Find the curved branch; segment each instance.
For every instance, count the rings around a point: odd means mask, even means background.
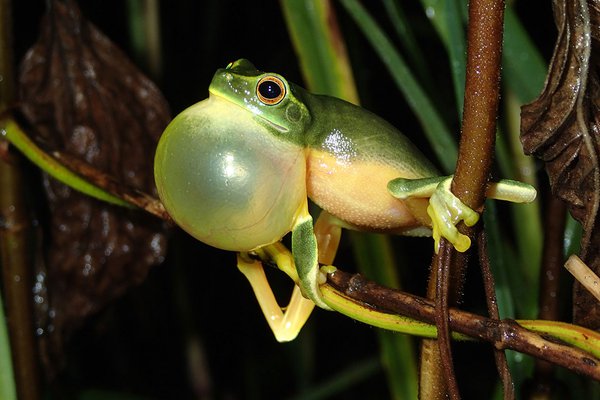
[[[450,315],[449,324],[451,331],[492,343],[499,349],[512,349],[561,366],[600,381],[600,348],[596,349],[595,354],[561,343],[556,337],[560,335],[563,342],[575,342],[567,337],[567,333],[574,334],[572,325],[547,321],[530,321],[496,320],[453,308],[448,311]],[[356,302],[367,314],[369,309],[373,312],[396,314],[435,325],[436,314],[434,301],[380,286],[357,274],[351,274],[338,270],[329,274],[327,282],[321,289],[327,303],[337,296]],[[600,335],[584,328],[575,327],[584,331],[578,332],[584,340],[599,342]],[[344,313],[338,306],[336,311]]]

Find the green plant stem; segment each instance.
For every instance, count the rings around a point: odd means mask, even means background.
[[[151,76],[156,80],[162,76],[162,48],[161,44],[160,5],[158,0],[127,0],[128,7],[130,39],[135,59],[149,71]]]
[[[417,362],[415,355],[415,344],[411,337],[396,334],[387,330],[379,330],[377,333],[379,338],[381,358],[387,374],[392,395],[394,399],[413,399],[418,397]],[[349,232],[353,246],[357,265],[362,274],[365,274],[368,278],[385,286],[400,290],[400,281],[397,271],[397,265],[389,238],[384,235],[371,234],[362,232]],[[415,321],[406,321],[410,327]]]
[[[307,87],[314,92],[338,97],[355,104],[360,103],[347,53],[345,43],[338,26],[334,11],[329,0],[279,0],[294,47],[299,59],[303,76]]]
[[[7,116],[3,116],[0,120],[0,138],[6,139],[19,150],[31,161],[43,170],[58,180],[75,189],[94,198],[124,207],[132,207],[131,204],[113,195],[102,188],[91,183],[66,167],[36,145],[16,122]]]
[[[2,298],[2,293],[0,290],[0,398],[8,400],[13,400],[17,399],[14,377],[14,373],[11,356],[10,343],[8,329],[6,322],[6,320]]]
[[[50,154],[43,150],[32,141],[17,122],[8,113],[0,114],[0,139],[6,139],[34,164],[59,181],[82,193],[100,200],[123,207],[132,208],[136,206],[157,217],[169,221],[170,219],[161,202],[153,196],[136,189],[120,183],[113,177],[74,157],[55,151]]]

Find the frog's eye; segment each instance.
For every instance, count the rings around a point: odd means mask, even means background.
[[[279,103],[285,97],[286,93],[286,89],[285,85],[281,79],[277,77],[273,76],[266,76],[259,81],[257,85],[256,93],[260,101],[267,105],[275,105]]]

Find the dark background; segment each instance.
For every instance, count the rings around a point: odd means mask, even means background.
[[[50,398],[75,398],[94,389],[153,398],[279,399],[294,395],[316,383],[323,382],[350,366],[363,364],[378,357],[376,330],[335,313],[317,310],[297,340],[288,344],[277,344],[265,322],[248,284],[235,268],[235,254],[214,249],[195,241],[179,230],[173,233],[167,262],[151,271],[146,281],[87,321],[67,346],[67,368],[46,388]],[[153,77],[170,104],[173,114],[206,97],[208,85],[215,70],[238,58],[249,58],[260,70],[280,72],[293,82],[303,83],[299,67],[278,3],[274,1],[185,0],[161,3],[163,73]],[[336,7],[339,21],[347,42],[363,106],[391,121],[427,152],[427,146],[420,137],[420,129],[380,61],[340,7]],[[446,56],[418,2],[401,2],[405,10],[412,17],[430,65],[438,67],[429,72],[429,82],[439,93],[436,103],[451,125],[458,129]],[[463,390],[466,398],[488,394],[495,377],[489,346],[470,344],[457,347],[459,365],[458,372],[471,384]],[[128,54],[133,54],[129,39],[126,3],[122,1],[90,0],[79,4],[84,14]],[[394,238],[398,257],[404,263],[415,267],[401,272],[405,289],[423,295],[432,245],[428,239]],[[549,1],[520,1],[519,14],[546,58],[551,52],[555,34]],[[20,58],[36,39],[45,2],[21,0],[13,1],[16,55]],[[345,399],[389,398],[385,374],[379,369],[368,378],[357,382],[338,396]],[[477,271],[470,273],[466,297],[466,307],[482,304]],[[350,245],[346,235],[335,264],[348,271],[354,270]],[[392,31],[381,5],[369,3],[369,9],[392,37]],[[272,273],[274,279],[286,297],[290,289],[287,281]],[[139,59],[139,68],[146,69]],[[190,360],[196,364],[190,369]]]

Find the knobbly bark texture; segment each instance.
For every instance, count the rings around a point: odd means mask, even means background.
[[[522,327],[513,320],[500,320],[487,318],[451,307],[449,311],[450,316],[449,325],[451,330],[493,343],[497,349],[512,349],[566,368],[596,380],[600,380],[600,360],[589,353],[562,343],[557,342]],[[431,324],[435,324],[436,316],[435,305],[433,301],[397,290],[386,288],[367,280],[359,274],[351,274],[339,270],[328,275],[327,284],[345,297],[359,303],[363,307],[405,316]]]
[[[39,40],[26,55],[21,64],[19,82],[21,112],[29,124],[32,138],[49,150],[80,159],[129,186],[151,194],[155,193],[152,170],[154,151],[159,136],[170,119],[167,105],[158,89],[129,61],[127,57],[94,26],[84,18],[73,0],[55,0],[49,2],[48,11],[42,22]],[[144,279],[150,267],[161,262],[165,253],[166,239],[161,222],[142,213],[106,204],[83,195],[44,175],[44,189],[49,210],[48,228],[44,238],[45,266],[40,267],[35,278],[35,294],[42,355],[50,377],[61,363],[63,344],[85,317],[97,311],[109,301]]]

